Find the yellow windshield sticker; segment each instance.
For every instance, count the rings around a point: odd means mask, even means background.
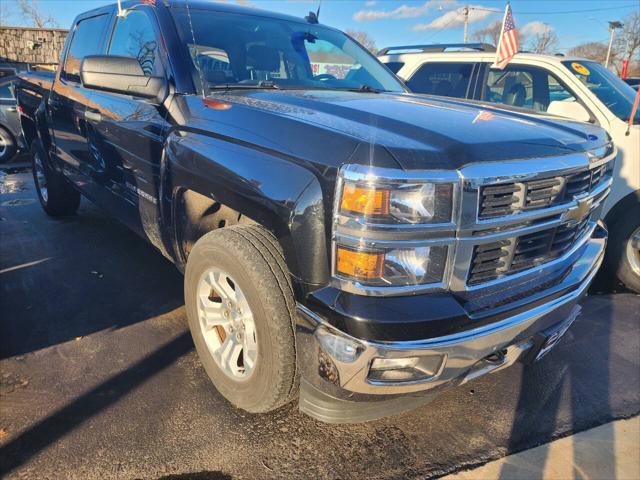
[[[583,65],[579,63],[575,62],[574,61],[571,65],[574,71],[582,75],[589,76],[590,74],[590,70]]]

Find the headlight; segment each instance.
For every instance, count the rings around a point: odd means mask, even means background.
[[[333,276],[340,281],[340,287],[358,293],[379,295],[411,293],[431,287],[443,287],[446,281],[447,263],[451,256],[455,237],[455,204],[459,180],[457,172],[405,172],[400,170],[351,165],[346,165],[341,170],[337,186],[334,217]]]
[[[375,223],[395,223],[422,224],[445,223],[451,222],[453,193],[453,185],[429,182],[407,182],[401,183],[390,181],[377,181],[370,178],[356,182],[345,179],[343,184],[339,206],[341,215],[360,217]]]

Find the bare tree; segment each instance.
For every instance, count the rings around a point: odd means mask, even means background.
[[[53,16],[42,11],[40,6],[38,0],[17,0],[18,8],[24,20],[29,21],[34,26],[38,28],[54,28],[59,26],[57,22]]]
[[[608,47],[605,43],[595,42],[590,42],[578,45],[568,50],[567,55],[570,56],[580,57],[592,60],[604,64],[606,57]]]
[[[528,43],[528,49],[536,53],[552,53],[557,47],[559,42],[557,35],[553,29],[553,28],[547,25],[544,29],[532,33]]]
[[[472,34],[472,39],[473,39],[479,42],[488,42],[493,43],[493,45],[497,46],[499,39],[502,27],[502,21],[497,21],[482,28],[475,30]]]
[[[640,13],[636,12],[632,12],[623,22],[624,26],[617,34],[616,42],[616,50],[622,53],[625,58],[633,58],[636,51],[640,51]]]
[[[350,30],[346,30],[346,33],[357,41],[371,52],[374,54],[376,54],[378,50],[375,42],[367,32],[362,31]]]

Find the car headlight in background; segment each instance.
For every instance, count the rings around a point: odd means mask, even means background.
[[[334,249],[333,274],[346,286],[352,285],[357,293],[382,295],[412,293],[412,288],[440,285],[445,281],[447,263],[455,234],[454,208],[459,180],[456,172],[406,172],[398,170],[352,165],[342,167],[337,185],[334,226]],[[410,231],[411,239],[405,236]]]

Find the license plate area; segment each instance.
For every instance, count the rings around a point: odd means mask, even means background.
[[[560,340],[581,312],[581,308],[577,305],[572,311],[568,318],[562,322],[551,327],[541,332],[537,335],[541,337],[540,346],[534,360],[534,362],[541,359],[558,344]]]

